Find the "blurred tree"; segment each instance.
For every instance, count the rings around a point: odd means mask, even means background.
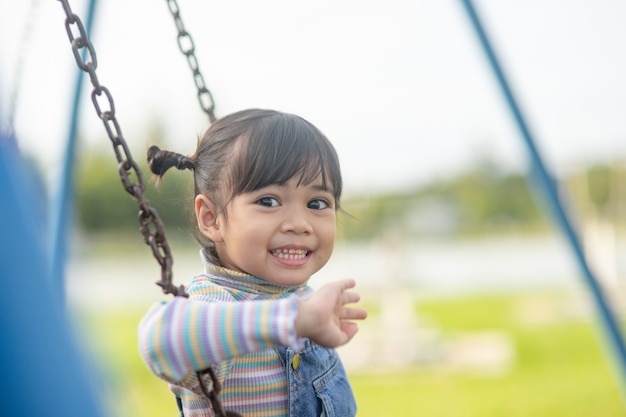
[[[119,177],[116,162],[110,155],[101,152],[89,154],[81,160],[78,179],[77,192],[78,226],[85,232],[107,232],[133,231],[138,229],[138,207],[136,203],[125,191]],[[189,230],[192,213],[192,177],[189,172],[178,172],[174,170],[168,173],[158,185],[151,181],[151,174],[145,164],[142,168],[146,183],[145,195],[158,212],[166,226],[166,230]]]
[[[487,159],[482,158],[471,169],[451,179],[439,180],[402,192],[345,198],[342,204],[345,213],[339,216],[339,236],[347,240],[367,240],[391,232],[408,237],[432,235],[478,235],[492,233],[531,233],[544,231],[550,220],[541,211],[529,187],[525,173],[505,172]],[[110,232],[134,231],[138,229],[137,205],[125,192],[119,179],[115,158],[107,151],[93,151],[81,159],[77,185],[78,225],[85,232]],[[171,171],[156,185],[145,164],[140,164],[146,178],[145,195],[159,212],[168,232],[189,232],[193,228],[192,177],[189,172]],[[578,209],[583,216],[590,207],[610,213],[617,210],[603,210],[616,205],[615,196],[620,193],[611,192],[618,168],[600,164],[582,172],[574,173],[564,180],[573,190],[572,210]],[[161,132],[157,129],[152,131],[147,143],[160,143]]]
[[[507,173],[500,169],[488,159],[483,158],[470,170],[451,179],[434,181],[424,186],[406,192],[348,199],[343,204],[345,210],[354,217],[340,223],[343,236],[347,239],[369,239],[392,228],[406,235],[441,234],[471,235],[488,233],[537,231],[545,228],[545,222],[532,196],[524,174],[516,173]]]

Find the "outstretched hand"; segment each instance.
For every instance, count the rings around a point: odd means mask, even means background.
[[[296,333],[301,337],[305,337],[320,345],[331,348],[340,346],[350,341],[358,330],[358,325],[353,320],[364,320],[367,316],[366,310],[347,306],[360,300],[359,294],[348,290],[355,286],[355,280],[348,279],[327,284],[317,290],[311,298],[299,303],[297,316],[295,324]]]

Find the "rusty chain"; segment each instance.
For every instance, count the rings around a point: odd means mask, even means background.
[[[152,207],[144,196],[145,184],[141,170],[133,158],[123,135],[115,113],[114,100],[109,90],[99,82],[96,72],[97,64],[96,52],[79,17],[73,13],[67,0],[59,0],[63,6],[66,17],[65,26],[72,48],[73,54],[79,68],[88,73],[93,88],[91,96],[94,107],[98,116],[103,122],[106,131],[112,144],[118,164],[118,172],[124,188],[139,205],[139,216],[140,230],[144,238],[144,242],[151,248],[154,256],[161,267],[161,280],[156,283],[162,288],[164,293],[187,297],[184,286],[177,287],[172,284],[172,270],[173,258],[165,235],[163,223],[156,209]],[[219,399],[218,395],[221,388],[215,372],[210,368],[197,372],[200,387],[211,402],[215,414],[219,417],[242,417],[238,414],[231,411],[225,411]],[[213,111],[214,106],[210,92],[204,86],[202,77],[194,74],[196,80],[200,80],[202,84],[196,81],[199,91],[198,95],[202,105],[201,94],[208,94],[211,104],[205,108],[212,122],[214,120]],[[211,380],[211,388],[208,389],[202,377],[208,373]],[[194,63],[193,45],[188,56],[193,56]],[[132,173],[136,178],[136,182],[131,179]],[[84,51],[86,56],[82,56]]]
[[[193,77],[197,90],[197,97],[202,110],[208,115],[210,123],[213,123],[216,119],[214,112],[215,104],[212,94],[206,86],[203,75],[200,71],[198,61],[195,55],[195,45],[192,37],[186,30],[184,24],[180,15],[180,11],[176,0],[167,0],[168,8],[174,20],[178,32],[177,39],[179,48],[181,52],[187,59],[188,65],[192,72]]]
[[[134,159],[124,138],[116,116],[113,98],[109,90],[99,82],[96,72],[97,64],[96,52],[79,17],[73,13],[67,0],[58,0],[62,3],[66,16],[65,25],[67,34],[71,44],[74,57],[79,68],[88,74],[93,87],[91,98],[98,117],[102,120],[106,131],[111,142],[118,162],[118,172],[124,188],[139,205],[139,216],[140,230],[146,243],[151,249],[154,256],[161,267],[161,280],[156,282],[162,289],[164,293],[179,296],[186,296],[183,286],[177,287],[172,284],[172,268],[173,260],[168,242],[165,235],[164,226],[156,209],[152,207],[144,196],[145,184],[142,172]]]
[[[219,399],[218,394],[221,389],[218,379],[213,368],[210,367],[202,371],[196,372],[198,379],[200,388],[206,397],[208,397],[211,403],[214,413],[219,417],[242,417],[239,413],[227,410],[225,411]],[[212,389],[208,390],[202,376],[205,374],[209,374],[212,384]]]
[[[203,75],[200,71],[198,61],[195,55],[195,45],[192,37],[186,30],[180,14],[180,10],[176,0],[166,0],[170,12],[173,18],[178,33],[177,40],[180,51],[186,58],[194,80],[197,90],[197,96],[201,109],[208,115],[210,124],[217,120],[214,113],[215,103],[212,94],[206,86]],[[224,409],[219,399],[218,395],[221,389],[218,379],[212,367],[208,367],[207,369],[196,372],[200,388],[204,395],[210,400],[213,411],[219,417],[243,417],[235,412]],[[209,390],[202,376],[208,374],[212,383],[211,387]]]

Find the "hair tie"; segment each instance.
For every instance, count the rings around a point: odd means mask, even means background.
[[[178,159],[176,164],[176,168],[180,170],[188,169],[191,170],[195,167],[193,161],[186,156],[181,154],[178,154]]]

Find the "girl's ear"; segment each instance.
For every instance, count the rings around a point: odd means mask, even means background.
[[[220,227],[220,219],[218,218],[215,206],[211,200],[204,195],[200,194],[195,197],[195,213],[199,230],[203,235],[215,243],[222,242],[223,240]]]

